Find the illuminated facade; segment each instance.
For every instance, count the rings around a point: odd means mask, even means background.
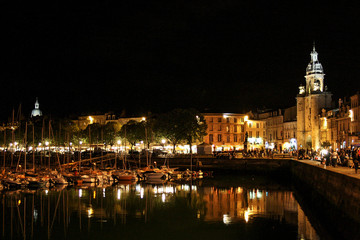
[[[39,108],[39,105],[38,98],[36,98],[35,107],[32,111],[31,116],[32,117],[38,117],[42,116],[42,112]]]
[[[250,113],[248,115],[244,114],[226,113],[228,114],[218,113],[203,113],[204,117],[207,124],[208,125],[207,134],[204,138],[204,142],[213,146],[213,150],[218,151],[223,151],[239,150],[244,148],[245,134],[246,132],[248,135],[248,149],[260,148],[264,146],[265,129],[266,125],[264,120],[257,120],[249,119],[254,116]]]
[[[339,108],[326,111],[324,108],[320,116],[320,132],[321,142],[323,147],[332,147],[336,149],[348,148],[354,146],[360,146],[359,135],[360,137],[360,122],[359,99],[359,92],[348,99],[339,99]]]
[[[110,122],[116,123],[120,125],[121,126],[125,124],[129,121],[132,120],[141,122],[140,121],[144,120],[144,117],[139,117],[125,118],[117,117],[115,114],[111,113],[104,113],[106,114],[98,115],[94,115],[82,116],[78,117],[78,119],[73,121],[79,126],[81,130],[87,129],[85,128],[90,124],[92,124],[97,123],[101,125],[105,125]]]
[[[297,148],[296,137],[297,128],[296,117],[296,106],[294,106],[289,108],[272,111],[265,111],[257,114],[257,118],[261,119],[266,121],[266,137],[265,148],[276,149],[279,151],[288,150],[292,150]]]
[[[324,77],[325,75],[321,64],[318,60],[318,54],[315,50],[315,45],[311,54],[311,60],[306,69],[306,74],[305,78],[306,82],[306,86],[299,86],[299,93],[297,96],[297,142],[300,147],[317,149],[321,147],[320,128],[320,115],[323,108],[326,109],[331,107],[332,95],[324,85]]]

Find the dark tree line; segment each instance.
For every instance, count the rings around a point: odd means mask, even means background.
[[[28,121],[22,121],[16,128],[12,129],[8,127],[1,132],[3,135],[0,139],[0,144],[9,146],[10,143],[16,142],[24,146],[26,141],[27,146],[37,145],[46,141],[52,145],[61,146],[67,146],[71,143],[77,145],[81,142],[94,145],[99,144],[103,144],[106,146],[111,146],[121,139],[123,144],[127,144],[132,148],[138,143],[142,141],[145,147],[150,148],[151,143],[159,143],[163,138],[173,146],[173,152],[177,144],[190,144],[190,150],[192,145],[197,142],[201,142],[206,133],[207,126],[203,117],[196,109],[175,109],[166,113],[148,116],[146,120],[140,122],[131,120],[122,126],[116,122],[109,122],[103,125],[97,123],[89,124],[85,129],[81,129],[76,122],[68,119],[51,119],[47,117],[35,118]]]

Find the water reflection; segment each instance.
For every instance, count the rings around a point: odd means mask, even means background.
[[[269,229],[269,233],[278,228],[292,239],[319,239],[314,229],[294,197],[291,191],[251,188],[247,188],[243,186],[219,187],[202,181],[194,183],[120,184],[112,186],[97,187],[90,185],[75,187],[28,191],[24,190],[1,192],[2,226],[2,239],[96,239],[114,235],[139,239],[145,236],[143,230],[156,235],[160,228],[163,234],[172,234],[174,239],[186,237],[186,231],[191,231],[193,237],[203,238],[208,233],[208,238],[213,239],[218,238],[226,233],[227,239],[238,238],[243,235],[252,234],[262,234],[260,229]],[[259,238],[259,235],[252,238]]]

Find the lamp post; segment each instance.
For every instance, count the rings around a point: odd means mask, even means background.
[[[248,134],[246,130],[247,125],[248,121],[248,116],[245,116],[244,119],[244,152],[247,153],[248,136]]]
[[[82,141],[79,141],[79,174],[81,170],[81,149]]]

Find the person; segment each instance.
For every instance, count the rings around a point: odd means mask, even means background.
[[[331,156],[331,160],[333,168],[334,166],[335,168],[338,160],[338,154],[336,150],[334,151],[333,149]]]
[[[354,166],[355,170],[355,174],[356,174],[359,166],[359,155],[360,154],[356,153],[353,159]]]
[[[355,159],[354,162],[355,174],[356,174],[359,166],[359,162],[358,159]]]

